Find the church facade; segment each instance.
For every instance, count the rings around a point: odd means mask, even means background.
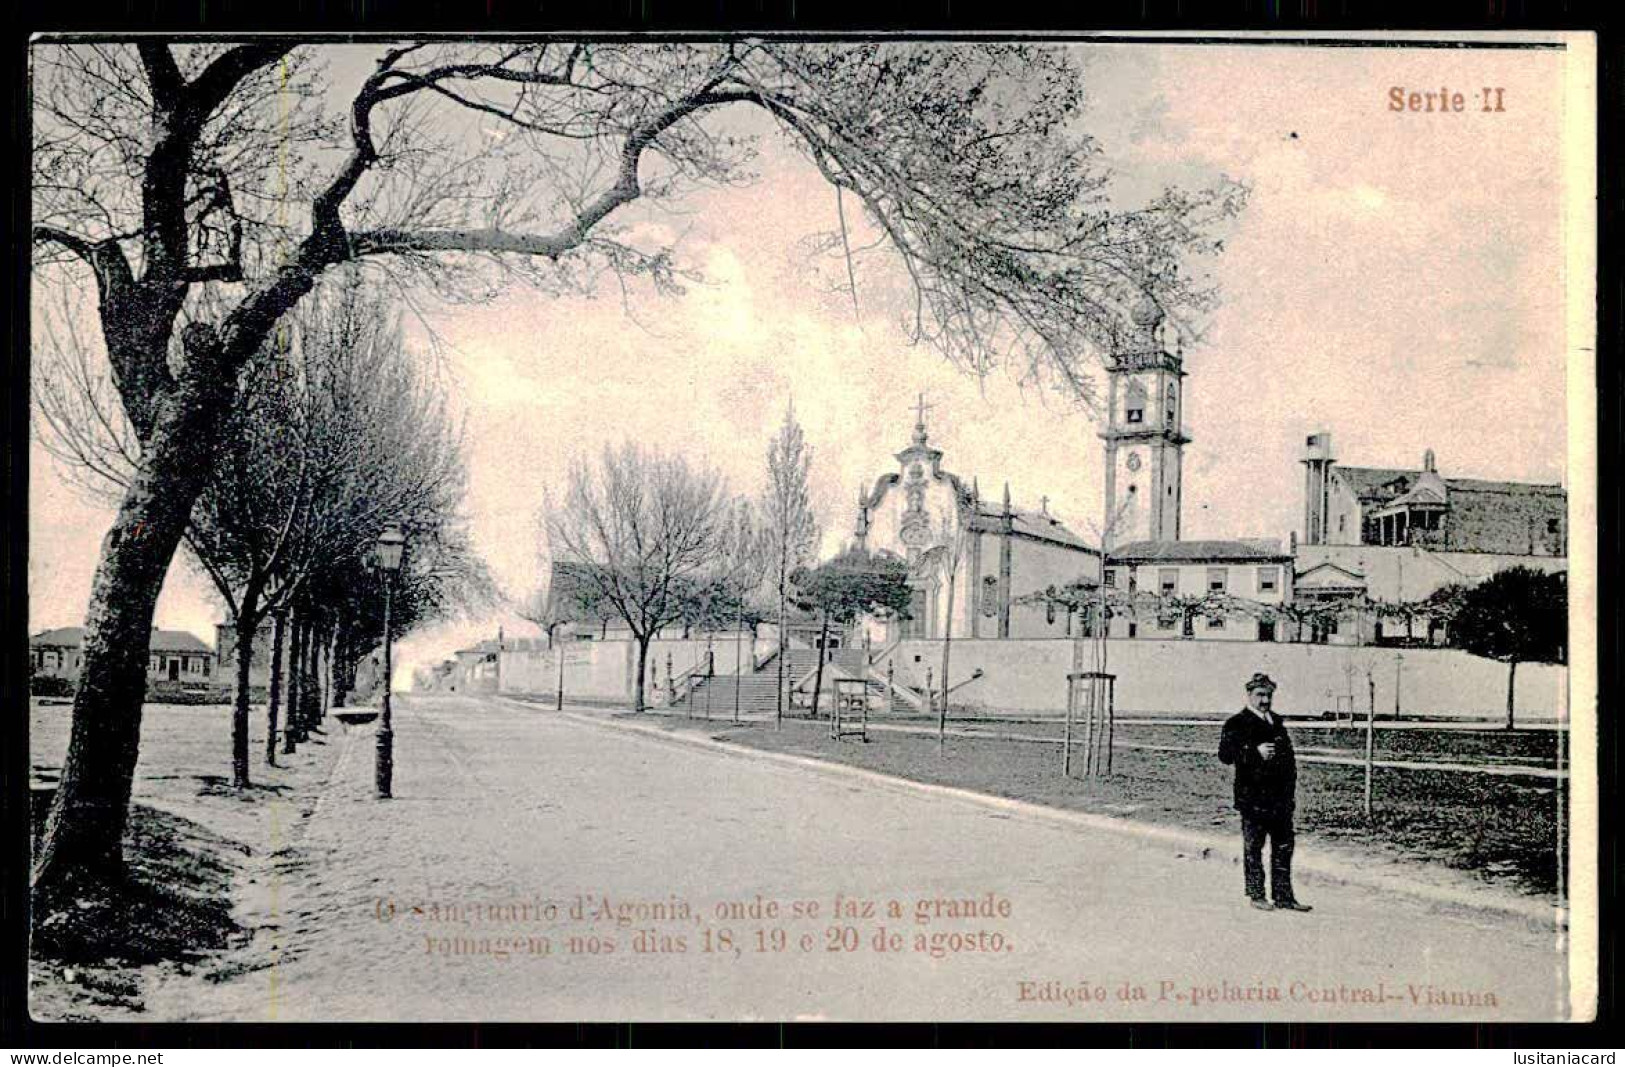
[[[985,501],[975,480],[968,482],[942,467],[943,453],[929,443],[922,402],[911,442],[895,456],[898,466],[859,494],[856,542],[868,551],[886,550],[907,560],[910,568],[911,618],[871,621],[871,639],[883,643],[908,638],[998,638],[1069,636],[1072,623],[1064,611],[1028,599],[1049,587],[1099,581],[1101,553],[1041,507],[1035,510],[1014,507],[1007,482],[1000,502]]]

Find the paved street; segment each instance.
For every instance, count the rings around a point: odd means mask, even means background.
[[[209,986],[173,984],[148,998],[152,1017],[259,1020],[930,1019],[1546,1019],[1566,1014],[1566,989],[1554,940],[1515,920],[1452,910],[1356,887],[1302,883],[1313,914],[1263,913],[1247,908],[1231,864],[1178,857],[1168,845],[1063,826],[953,798],[678,744],[495,699],[398,698],[395,801],[371,799],[372,734],[362,729],[339,741],[347,747],[293,857],[261,902],[278,924],[277,963]],[[977,900],[995,915],[956,916],[936,899]],[[902,935],[900,950],[875,951],[878,928]],[[832,916],[836,896],[860,902],[854,915]],[[793,901],[818,902],[817,917],[793,917]],[[626,924],[592,917],[607,908],[627,907]],[[783,909],[775,918],[748,909],[759,897]],[[719,918],[719,901],[745,909]],[[907,914],[887,917],[894,898]]]

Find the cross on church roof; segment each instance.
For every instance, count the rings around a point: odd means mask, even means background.
[[[919,444],[924,444],[926,437],[925,414],[933,405],[925,403],[923,391],[918,395],[917,408],[917,420],[915,430],[915,441]]]

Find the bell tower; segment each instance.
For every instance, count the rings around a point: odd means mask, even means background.
[[[1167,352],[1163,337],[1164,311],[1148,293],[1131,311],[1132,326],[1108,363],[1109,390],[1107,427],[1100,435],[1105,443],[1105,513],[1102,529],[1107,550],[1136,540],[1179,540],[1182,485],[1182,448],[1190,439],[1182,433],[1183,389],[1182,342],[1174,353]]]

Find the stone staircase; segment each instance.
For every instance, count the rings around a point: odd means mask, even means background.
[[[706,712],[712,717],[732,717],[737,691],[741,716],[774,715],[777,706],[776,693],[778,666],[776,659],[770,656],[756,671],[742,676],[720,674],[708,679],[701,679],[675,704],[694,714]],[[818,654],[811,648],[791,648],[785,651],[785,681],[788,689],[816,669]],[[853,673],[866,672],[865,655],[861,649],[838,649],[833,651],[831,663]],[[914,710],[913,705],[900,694],[890,702],[892,709],[901,712]]]

